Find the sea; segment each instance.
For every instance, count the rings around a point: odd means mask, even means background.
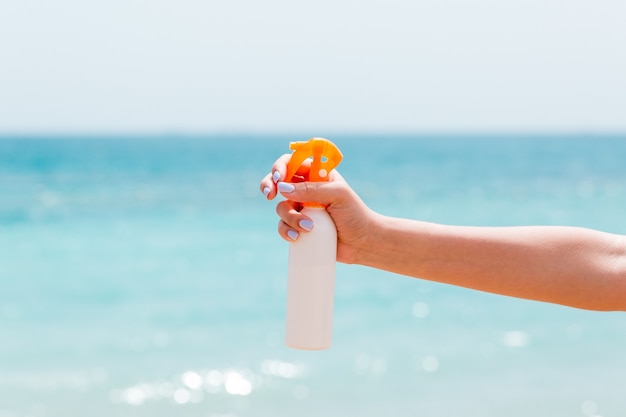
[[[230,134],[200,135],[168,134],[141,135],[3,136],[0,140],[0,417],[281,417],[285,416],[572,417],[626,417],[626,313],[595,312],[484,293],[354,265],[337,265],[333,346],[325,351],[299,351],[284,346],[288,243],[278,236],[274,201],[266,201],[258,186],[277,157],[289,151],[289,141],[307,140],[308,135]],[[434,135],[341,133],[327,136],[344,152],[339,171],[371,208],[383,214],[438,223],[479,226],[566,225],[626,234],[626,136],[585,133],[565,135]]]

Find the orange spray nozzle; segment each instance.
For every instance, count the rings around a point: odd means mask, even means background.
[[[285,181],[290,181],[305,160],[309,158],[312,158],[308,181],[317,182],[328,181],[328,176],[331,170],[338,166],[342,159],[342,154],[335,144],[327,139],[321,138],[312,138],[307,141],[290,143],[290,149],[294,151],[287,166],[287,172],[285,177]]]

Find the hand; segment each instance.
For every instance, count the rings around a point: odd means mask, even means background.
[[[286,166],[290,159],[291,155],[287,154],[280,157],[273,165],[271,172],[263,178],[260,184],[260,189],[269,201],[274,199],[279,193],[288,200],[277,203],[276,211],[280,219],[278,227],[278,232],[283,239],[290,242],[296,240],[300,233],[307,233],[315,227],[310,218],[301,213],[303,202],[314,202],[324,204],[335,224],[338,238],[337,247],[337,261],[345,263],[357,263],[359,251],[367,244],[371,236],[375,213],[369,209],[336,170],[332,170],[329,174],[329,182],[307,182],[310,168],[310,160],[305,162],[296,173],[291,183],[283,182],[286,172]]]

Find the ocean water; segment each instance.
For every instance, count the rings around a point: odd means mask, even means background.
[[[279,154],[288,152],[288,141],[307,137],[232,135],[208,137],[61,137],[0,139],[0,417],[200,416],[220,417],[416,415],[441,417],[626,416],[626,316],[622,313],[600,313],[498,296],[400,276],[358,266],[338,265],[333,348],[318,353],[286,349],[283,335],[288,244],[277,237],[274,203],[264,200],[257,184]],[[386,214],[442,223],[493,226],[522,225],[573,225],[626,234],[626,137],[580,136],[472,136],[366,137],[339,135],[331,137],[345,155],[339,170],[372,208]]]

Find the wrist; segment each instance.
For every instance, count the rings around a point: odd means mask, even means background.
[[[374,214],[368,229],[368,238],[363,247],[357,254],[357,259],[355,263],[366,266],[410,276],[420,276],[424,273],[430,240],[428,236],[435,232],[436,225],[429,223],[412,220],[391,217]]]
[[[397,219],[372,212],[366,227],[366,235],[362,245],[357,252],[354,263],[365,266],[385,269],[383,261],[388,258],[393,251],[394,239],[390,234],[394,223]]]

